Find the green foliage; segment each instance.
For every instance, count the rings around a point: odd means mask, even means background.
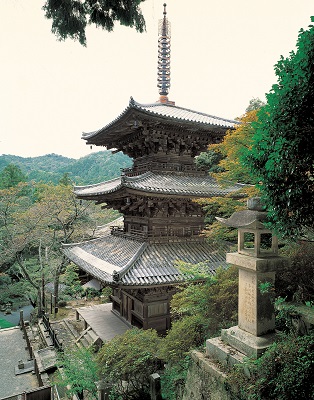
[[[62,371],[57,380],[58,385],[66,388],[66,392],[71,395],[84,393],[84,399],[97,399],[97,388],[95,382],[99,381],[98,372],[98,366],[95,360],[95,356],[91,350],[82,347],[78,348],[67,349],[64,353],[59,355],[59,365],[62,366]]]
[[[187,373],[191,360],[189,356],[186,356],[185,358],[172,365],[167,365],[162,375],[161,376],[162,398],[168,400],[177,400],[177,395],[178,387],[183,387],[187,376]]]
[[[100,206],[96,206],[90,202],[82,202],[76,199],[71,186],[61,185],[54,186],[45,184],[32,185],[23,183],[19,183],[16,187],[0,190],[0,266],[2,271],[8,271],[12,277],[14,272],[9,272],[10,267],[15,266],[19,271],[18,281],[27,281],[30,287],[23,291],[29,294],[32,300],[36,302],[36,297],[40,295],[42,274],[48,282],[55,282],[55,295],[57,298],[58,279],[68,262],[60,251],[61,243],[77,242],[92,237],[97,225],[107,222],[114,214],[109,210],[101,211]],[[74,286],[74,280],[70,286],[71,295],[80,291],[78,281]],[[13,294],[10,288],[5,288],[2,294],[3,298],[11,298]],[[14,292],[19,294],[19,288],[22,284],[18,284],[15,277]],[[27,194],[24,193],[27,187]]]
[[[175,263],[176,268],[185,276],[185,279],[191,281],[191,280],[195,281],[199,280],[210,279],[209,277],[212,273],[211,265],[209,265],[206,261],[195,264],[185,262],[177,260]]]
[[[87,299],[93,299],[99,296],[100,296],[100,291],[99,291],[94,288],[89,287],[85,289],[85,295]]]
[[[314,301],[314,242],[300,242],[298,243],[291,243],[285,246],[282,250],[282,255],[286,257],[290,261],[280,265],[277,270],[275,288],[276,286],[276,295],[287,299],[287,301],[295,301],[304,303],[307,301]]]
[[[88,0],[82,2],[78,0],[67,1],[61,0],[46,0],[43,8],[47,18],[52,20],[52,32],[56,35],[59,40],[64,40],[68,38],[79,41],[82,45],[86,46],[86,36],[85,32],[87,25],[91,24],[101,28],[109,32],[113,30],[115,22],[120,22],[120,24],[131,27],[135,27],[136,31],[143,32],[145,29],[145,22],[140,9],[139,5],[143,0],[134,0],[106,1],[102,0],[98,1]]]
[[[65,271],[60,277],[60,282],[64,283],[66,285],[65,294],[75,297],[82,294],[83,293],[83,289],[80,282],[78,272],[78,267],[75,265],[71,263],[66,267]]]
[[[19,167],[23,174],[28,176],[28,180],[37,182],[50,183],[57,185],[60,183],[71,184],[74,182],[78,185],[92,184],[112,179],[120,175],[120,168],[125,168],[130,167],[132,162],[129,157],[120,152],[113,155],[109,150],[89,154],[77,160],[54,154],[50,154],[42,156],[25,158],[11,155],[0,155],[0,172],[11,163]],[[62,180],[66,177],[65,181]]]
[[[201,321],[204,327],[204,335],[203,340],[208,337],[218,332],[220,328],[230,326],[236,322],[237,318],[238,284],[238,272],[236,268],[232,266],[226,269],[220,268],[216,271],[215,276],[210,276],[204,283],[190,284],[174,295],[171,304],[171,312],[174,318],[178,319],[188,316],[201,316]],[[195,348],[199,345],[195,343]]]
[[[0,304],[5,305],[6,303],[10,303],[16,305],[28,303],[29,299],[36,299],[37,294],[33,287],[26,281],[22,278],[18,281],[13,281],[9,274],[10,274],[10,269],[6,275],[0,275]],[[32,271],[31,275],[36,276],[36,274]]]
[[[261,294],[268,294],[273,290],[274,290],[272,282],[264,281],[266,282],[260,282],[258,288]]]
[[[248,184],[255,184],[256,182],[255,178],[250,175],[250,170],[244,162],[245,158],[252,147],[252,139],[255,132],[254,124],[257,120],[257,110],[248,111],[248,112],[239,118],[239,124],[232,130],[227,131],[223,141],[217,144],[212,144],[207,148],[211,151],[215,151],[221,154],[222,158],[218,165],[222,172],[212,173],[212,175],[221,183],[238,182]]]
[[[258,110],[266,104],[261,100],[258,98],[252,98],[250,101],[248,106],[245,111],[247,113],[254,110]]]
[[[76,160],[69,165],[59,169],[59,173],[63,173],[68,172],[70,179],[78,185],[92,184],[109,180],[119,176],[121,172],[121,168],[127,168],[131,166],[132,160],[121,152],[113,154],[110,150],[94,153]]]
[[[227,218],[231,216],[235,212],[242,210],[247,209],[247,198],[256,196],[256,189],[252,186],[247,186],[237,191],[236,198],[234,193],[223,197],[215,197],[197,200],[197,201],[203,208],[205,215],[205,219],[206,227],[204,233],[211,243],[215,243],[216,245],[222,242],[237,242],[237,230],[223,225],[215,219],[216,217]]]
[[[67,172],[66,171],[60,179],[58,183],[59,183],[59,185],[69,186],[72,185],[72,182],[69,176],[69,173]]]
[[[299,313],[297,312],[296,307],[292,304],[286,303],[286,298],[278,297],[275,301],[275,305],[276,329],[279,331],[287,334],[292,333],[297,333],[292,321],[292,317],[300,317]]]
[[[204,342],[207,322],[204,319],[203,315],[198,314],[186,316],[179,320],[173,322],[172,326],[167,335],[162,341],[158,354],[161,359],[172,365],[176,364],[186,357],[193,348],[197,348],[205,343]]]
[[[19,183],[25,182],[27,181],[27,177],[16,164],[9,164],[1,171],[0,176],[0,189],[8,189],[12,187],[16,187]]]
[[[219,151],[209,150],[206,152],[202,152],[199,156],[195,157],[195,162],[198,168],[207,170],[210,172],[222,172],[223,170],[218,164],[224,157]]]
[[[103,302],[106,303],[111,301],[110,295],[111,297],[112,293],[113,292],[111,287],[107,286],[106,286],[102,289],[101,294],[103,297]]]
[[[160,362],[157,355],[161,339],[154,330],[146,330],[130,329],[123,334],[115,337],[109,342],[105,342],[98,354],[97,358],[100,368],[101,375],[105,381],[112,385],[112,397],[115,393],[114,399],[143,399],[148,398],[149,390],[149,375],[156,372],[160,366]]]
[[[314,399],[314,382],[312,378],[314,370],[314,334],[301,337],[297,337],[291,334],[289,335],[282,335],[277,342],[270,346],[264,354],[258,360],[248,360],[244,365],[240,365],[233,370],[229,375],[227,380],[229,387],[236,389],[237,398],[240,400],[252,399],[261,400],[267,399],[286,400],[296,399],[301,400],[309,400]],[[250,377],[244,374],[244,369],[250,370]]]
[[[254,127],[252,152],[247,154],[247,165],[251,170],[252,176],[256,177],[271,219],[273,228],[282,236],[291,237],[298,237],[308,231],[314,232],[314,175],[314,138],[313,134],[314,124],[314,113],[313,109],[314,95],[314,71],[313,67],[314,51],[314,26],[310,25],[308,30],[301,30],[298,37],[296,52],[292,51],[287,58],[282,57],[275,66],[275,70],[278,81],[267,95],[267,104],[258,113],[258,120]]]

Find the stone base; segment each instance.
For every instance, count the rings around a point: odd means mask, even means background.
[[[216,337],[211,339],[206,340],[206,354],[210,359],[216,360],[220,363],[225,366],[233,367],[236,364],[242,363],[245,356],[244,354],[238,351],[226,343],[222,341],[220,337]]]
[[[182,396],[182,400],[201,400],[205,399],[218,400],[230,400],[234,399],[229,390],[227,390],[225,383],[226,375],[218,363],[211,360],[205,354],[198,351],[192,351],[191,354],[192,361],[188,371],[187,378],[185,385],[184,391]]]
[[[237,325],[228,329],[223,329],[221,332],[221,339],[227,344],[238,351],[246,356],[256,358],[260,357],[270,345],[274,342],[275,338],[275,333],[271,333],[261,336],[255,336],[241,329]]]

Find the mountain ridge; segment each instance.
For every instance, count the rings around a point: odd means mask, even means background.
[[[16,164],[28,178],[31,181],[57,184],[66,172],[74,184],[81,185],[92,184],[112,179],[120,175],[122,168],[126,168],[132,166],[132,160],[127,156],[120,152],[114,154],[108,150],[96,152],[77,159],[67,157],[53,153],[34,157],[24,157],[7,154],[0,155],[0,172],[9,164]]]

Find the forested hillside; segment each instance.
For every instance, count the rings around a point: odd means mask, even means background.
[[[52,154],[36,157],[29,157],[25,158],[12,155],[0,155],[0,173],[7,165],[12,164],[17,165],[29,180],[33,180],[37,182],[54,183],[55,185],[66,172],[69,177],[75,184],[80,185],[91,184],[111,179],[120,175],[120,169],[125,168],[130,166],[132,162],[129,157],[121,153],[112,154],[110,150],[105,150],[85,156],[79,159],[68,158],[56,154]]]

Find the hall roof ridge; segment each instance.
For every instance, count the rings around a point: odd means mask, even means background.
[[[144,107],[145,111],[148,108],[161,108],[166,107],[170,109],[176,109],[184,111],[188,113],[192,113],[198,115],[202,115],[202,116],[214,119],[232,123],[235,124],[240,124],[240,122],[236,120],[215,116],[204,112],[196,111],[192,109],[180,106],[178,106],[170,102],[168,103],[162,103],[158,101],[157,102],[149,103],[141,103],[137,102],[132,96],[130,98],[129,105],[142,110]],[[184,118],[176,117],[179,119],[183,119]],[[175,116],[172,117],[176,118]]]
[[[203,128],[210,127],[214,127],[230,129],[233,128],[241,122],[235,120],[214,116],[203,112],[199,112],[188,108],[182,107],[169,103],[153,102],[155,103],[146,103],[142,104],[138,102],[131,96],[127,107],[113,120],[101,128],[95,131],[82,133],[82,139],[87,140],[109,129],[124,118],[131,110],[136,110],[144,114],[159,118],[168,119],[169,121],[178,123],[195,124]]]

